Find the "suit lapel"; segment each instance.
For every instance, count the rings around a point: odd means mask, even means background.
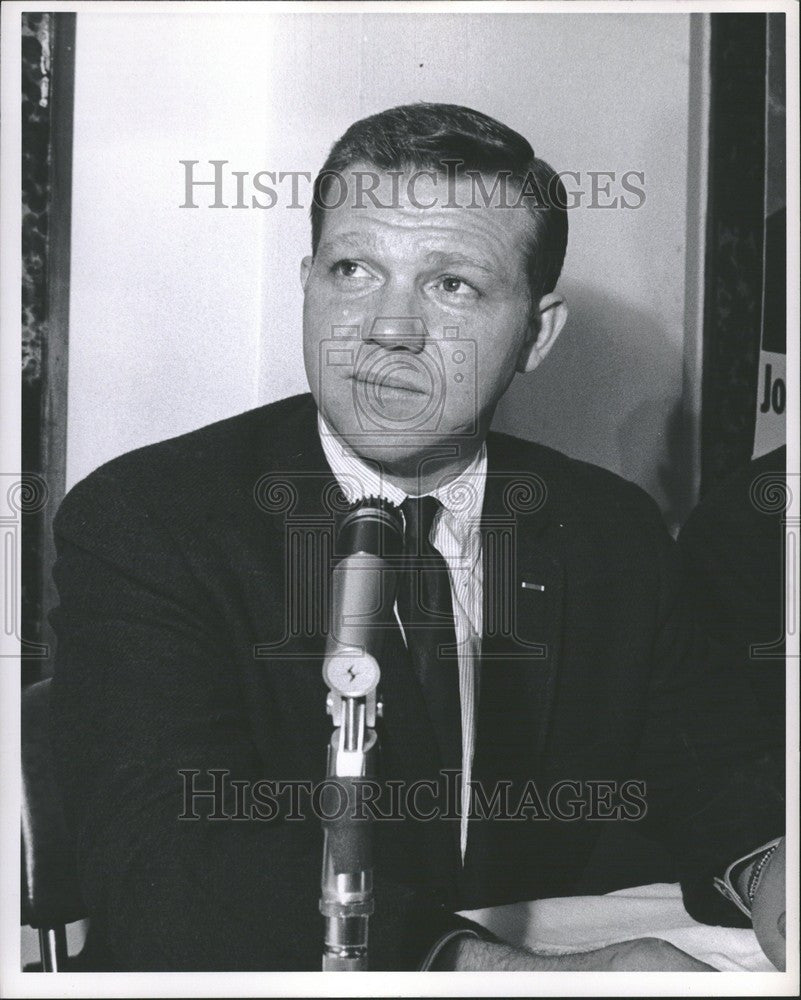
[[[326,687],[321,674],[327,630],[330,563],[334,534],[334,516],[338,501],[336,480],[326,464],[316,431],[316,411],[310,396],[308,406],[295,413],[289,426],[268,430],[281,433],[281,445],[270,439],[254,493],[262,518],[262,529],[270,538],[271,579],[263,615],[265,641],[257,644],[254,651],[260,677],[260,697],[275,708],[276,717],[290,744],[281,767],[291,777],[319,779],[324,773],[326,746],[333,727],[326,710]],[[267,745],[274,754],[276,742],[271,734],[263,734]]]
[[[536,778],[545,747],[558,669],[563,589],[561,565],[550,553],[554,532],[558,530],[547,482],[529,469],[521,469],[515,442],[490,434],[488,441],[488,471],[481,525],[483,548],[483,627],[473,776],[479,787],[473,795],[478,817],[470,823],[467,855],[460,883],[463,906],[487,905],[486,900],[506,901],[503,881],[515,867],[525,863],[523,847],[530,842],[528,833],[521,835],[521,824],[500,819],[490,821],[479,811],[478,792],[482,791],[487,805],[500,790],[507,789],[506,805],[513,810],[529,780]]]
[[[550,534],[559,530],[546,482],[536,472],[518,470],[510,448],[490,434],[488,445],[488,472],[482,521],[484,580],[483,596],[484,618],[479,695],[479,719],[483,695],[490,699],[493,685],[505,700],[493,704],[492,716],[507,711],[522,729],[516,742],[531,767],[544,751],[559,663],[563,591],[562,565],[551,553]],[[503,727],[503,718],[495,717],[491,724]],[[485,725],[491,725],[485,714]]]

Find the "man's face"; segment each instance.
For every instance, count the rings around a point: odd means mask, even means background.
[[[362,457],[378,461],[401,476],[413,476],[434,456],[470,458],[483,441],[496,406],[534,334],[525,256],[530,223],[526,209],[471,204],[473,192],[468,178],[456,182],[456,207],[450,207],[443,178],[438,185],[418,183],[409,200],[405,174],[398,180],[376,171],[379,181],[374,193],[378,206],[368,196],[355,200],[355,175],[347,172],[348,196],[341,207],[326,212],[316,255],[303,261],[305,367],[313,395],[328,425]],[[353,171],[370,170],[367,166],[354,165]],[[336,200],[336,185],[326,200]]]

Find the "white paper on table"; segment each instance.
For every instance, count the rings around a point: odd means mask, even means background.
[[[776,972],[775,968],[763,953],[752,929],[712,926],[696,922],[685,910],[679,884],[657,883],[620,890],[605,895],[555,898],[516,903],[482,910],[464,911],[463,915],[481,924],[510,944],[525,946],[547,954],[564,954],[595,949],[617,942],[643,937],[657,937],[665,940],[689,954],[721,971]]]

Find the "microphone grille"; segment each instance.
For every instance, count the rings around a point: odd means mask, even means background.
[[[381,556],[399,555],[402,551],[404,530],[401,509],[384,497],[376,496],[367,496],[352,504],[342,515],[338,521],[336,546],[337,552],[343,555],[362,551]]]

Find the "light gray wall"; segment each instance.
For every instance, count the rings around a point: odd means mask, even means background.
[[[273,209],[184,209],[184,159],[199,160],[210,178],[209,158],[227,159],[229,170],[317,171],[334,139],[356,118],[394,104],[421,99],[465,103],[499,118],[529,137],[536,152],[561,170],[578,171],[589,191],[588,171],[644,171],[645,204],[637,210],[577,208],[570,214],[571,238],[562,284],[573,311],[563,338],[540,371],[518,379],[500,407],[496,425],[612,469],[644,485],[673,520],[691,485],[693,463],[679,432],[684,373],[687,304],[697,289],[686,282],[688,241],[696,240],[695,197],[687,178],[704,124],[691,83],[691,20],[688,14],[246,14],[106,14],[83,11],[78,15],[68,466],[69,484],[115,454],[306,388],[301,358],[301,297],[297,266],[309,243],[307,211],[287,208],[288,186]]]

